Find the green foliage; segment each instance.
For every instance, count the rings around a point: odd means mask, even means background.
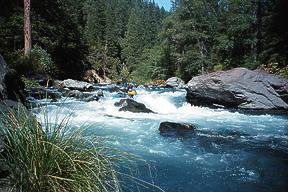
[[[284,76],[287,77],[288,77],[288,66],[285,66],[287,67],[282,67],[284,68],[280,69],[279,74]]]
[[[25,89],[27,90],[35,88],[39,88],[40,86],[40,84],[36,81],[28,79],[23,76],[21,78],[22,81],[25,85]]]
[[[57,69],[51,58],[50,54],[45,50],[39,46],[37,45],[36,45],[31,49],[30,54],[30,60],[31,64],[30,68],[36,72],[40,71],[44,71],[53,76],[57,74]]]
[[[138,83],[144,83],[154,81],[154,80],[165,79],[167,78],[167,70],[165,67],[166,64],[164,60],[165,58],[165,54],[162,45],[155,45],[153,48],[144,50],[142,55],[140,59],[140,62],[132,73],[132,80]]]
[[[48,73],[50,75],[55,76],[57,73],[57,69],[49,53],[45,50],[39,46],[35,45],[31,50],[29,56],[29,57],[23,55],[22,51],[13,52],[9,57],[14,59],[9,61],[9,66],[19,72],[20,74],[25,75],[29,73],[33,73],[44,72]]]
[[[17,52],[13,52],[8,55],[8,64],[10,68],[15,69],[18,73],[23,75],[28,73],[29,71],[33,71],[33,69],[31,67],[30,58],[23,55],[25,54],[21,51],[15,51]]]
[[[69,77],[78,79],[83,71],[83,62],[81,61],[85,52],[85,48],[81,40],[82,36],[80,32],[82,28],[80,23],[81,17],[80,18],[81,12],[77,11],[73,12],[70,10],[75,10],[82,6],[81,0],[68,0],[66,1],[62,0],[56,1],[43,0],[31,2],[32,34],[32,42],[44,48],[50,55],[60,73],[61,78]],[[23,49],[23,1],[13,0],[4,0],[0,2],[0,17],[4,18],[0,27],[0,51],[6,59],[8,64],[14,65],[19,58],[13,56]],[[17,72],[22,73],[22,70]]]
[[[123,83],[126,82],[130,82],[130,72],[128,71],[130,71],[128,67],[125,65],[123,65],[123,66],[120,73],[121,80]]]
[[[1,122],[1,128],[5,136],[5,153],[1,153],[2,160],[8,168],[10,175],[7,182],[12,191],[35,192],[43,191],[47,192],[72,191],[119,191],[120,188],[116,172],[113,167],[112,159],[115,159],[115,156],[110,154],[108,149],[102,146],[93,137],[93,140],[83,137],[82,130],[73,130],[68,128],[67,123],[68,119],[64,119],[60,124],[54,124],[47,120],[45,125],[41,126],[32,114],[22,107],[15,111],[11,111],[7,114],[3,114],[3,118]]]
[[[55,1],[44,0],[33,2],[31,10],[33,43],[43,47],[49,53],[59,72],[59,78],[80,78],[86,68],[93,66],[101,73],[119,80],[121,76],[123,62],[126,66],[133,78],[139,78],[144,81],[156,78],[177,75],[188,81],[192,76],[200,73],[212,71],[220,63],[224,70],[236,67],[244,67],[255,69],[261,64],[278,63],[280,69],[286,67],[288,62],[288,50],[287,46],[288,32],[285,18],[288,17],[286,9],[288,1],[284,0],[263,0],[259,1],[243,0],[227,0],[223,1],[215,0],[208,1],[204,0],[173,0],[170,14],[157,6],[154,1],[108,0],[59,0]],[[23,2],[15,0],[1,0],[0,5],[0,51],[10,65],[21,65],[20,70],[27,64],[26,58],[17,55],[23,47]],[[161,50],[155,52],[156,48]]]
[[[222,71],[223,69],[223,65],[219,64],[218,65],[214,65],[213,67],[213,71]]]
[[[260,65],[260,69],[261,69],[267,72],[267,73],[276,74],[282,75],[284,76],[288,76],[288,66],[281,68],[281,67],[277,62],[273,62],[265,65],[264,64]]]

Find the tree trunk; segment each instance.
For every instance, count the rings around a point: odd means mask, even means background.
[[[32,0],[24,0],[24,54],[27,55],[28,55],[32,47],[31,34],[31,29],[30,12],[30,1]]]

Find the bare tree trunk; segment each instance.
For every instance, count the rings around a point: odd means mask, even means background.
[[[31,0],[24,0],[24,54],[27,55],[28,55],[32,47],[31,34],[31,29],[30,12],[30,4]]]

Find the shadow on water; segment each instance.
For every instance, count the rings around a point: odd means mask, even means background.
[[[261,135],[253,136],[243,132],[226,129],[218,130],[203,130],[199,129],[189,132],[161,134],[162,136],[171,141],[175,140],[180,141],[187,150],[197,153],[199,157],[196,157],[196,161],[204,162],[206,167],[201,166],[197,167],[197,163],[192,166],[185,167],[184,163],[178,168],[186,170],[185,174],[197,179],[196,175],[200,178],[205,179],[209,184],[204,183],[200,186],[193,181],[185,179],[188,183],[193,183],[193,187],[189,189],[182,186],[175,187],[174,189],[168,188],[168,191],[243,191],[287,191],[288,187],[288,147],[287,134],[281,136],[273,135],[269,136]],[[219,157],[225,166],[215,165],[219,163]],[[213,185],[214,181],[209,181],[213,178],[218,182]],[[199,175],[193,173],[193,167]],[[210,188],[211,183],[215,188]],[[237,184],[241,185],[241,188],[238,188]],[[202,172],[199,174],[199,168]]]

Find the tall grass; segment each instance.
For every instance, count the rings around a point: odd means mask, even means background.
[[[5,150],[1,155],[1,159],[6,165],[11,174],[7,179],[8,185],[10,191],[29,192],[91,192],[121,191],[120,184],[117,177],[117,173],[113,167],[113,161],[117,160],[113,155],[109,155],[108,149],[101,146],[96,146],[94,141],[91,141],[82,136],[83,129],[71,130],[67,125],[69,118],[64,119],[58,124],[52,124],[47,121],[41,126],[35,117],[23,107],[2,115],[1,128],[5,136]]]

